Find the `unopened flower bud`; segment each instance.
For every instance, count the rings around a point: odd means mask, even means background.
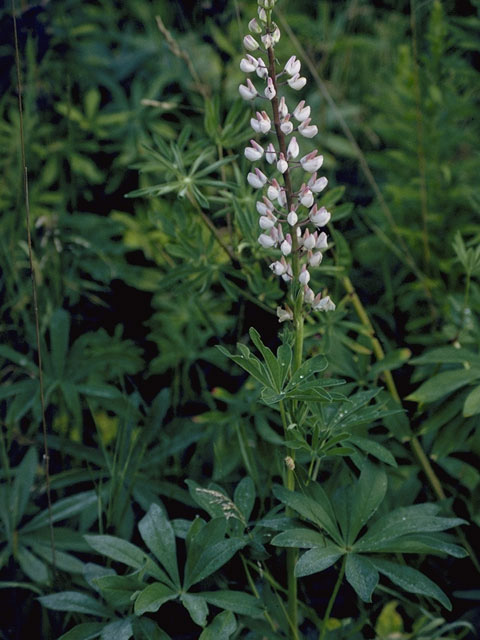
[[[311,267],[315,267],[319,265],[322,261],[323,257],[323,255],[320,251],[313,253],[310,250],[308,253],[308,262]]]
[[[303,264],[301,272],[299,276],[299,282],[303,285],[307,285],[310,280],[310,275],[307,269],[305,264]]]
[[[281,35],[281,33],[277,25],[276,27],[276,24],[273,32],[272,35],[272,40],[274,45],[278,43],[280,39]]]
[[[287,234],[285,239],[281,244],[280,248],[283,255],[287,256],[291,253],[292,249],[292,240],[290,234]]]
[[[250,51],[253,51],[259,48],[259,44],[252,35],[248,35],[244,37],[243,42],[245,48]]]
[[[321,232],[318,236],[315,247],[318,250],[324,250],[328,248],[328,244],[327,235],[325,232]]]
[[[288,109],[284,96],[282,96],[279,102],[278,111],[279,109],[279,115],[282,120],[288,115]]]
[[[305,77],[300,77],[298,73],[297,73],[288,80],[287,82],[290,87],[295,90],[299,90],[303,88],[306,84],[307,81]]]
[[[288,135],[292,133],[293,129],[293,124],[291,123],[289,118],[290,118],[289,114],[287,114],[287,115],[284,119],[284,120],[280,126],[281,131],[285,134]]]
[[[265,23],[266,21],[267,23],[267,15],[264,8],[263,7],[259,7],[258,10],[258,15],[260,20]]]
[[[280,157],[276,165],[279,172],[283,174],[288,170],[288,162],[287,162],[283,153],[280,153]]]
[[[255,18],[253,18],[248,24],[249,32],[257,34],[261,34],[262,32],[262,27],[260,26]]]
[[[299,153],[299,146],[295,137],[292,137],[292,138],[289,143],[287,150],[287,158],[289,158],[296,159]]]
[[[312,192],[306,187],[304,187],[299,196],[300,202],[302,205],[308,208],[311,207],[314,201],[314,197]]]
[[[295,463],[292,457],[290,456],[286,456],[284,460],[287,467],[290,471],[294,471],[295,469]]]
[[[310,287],[306,286],[304,288],[304,300],[307,304],[311,304],[313,302],[315,295],[313,291]]]
[[[287,221],[290,226],[294,226],[298,221],[298,216],[294,209],[291,209],[287,217]]]
[[[315,246],[316,239],[314,235],[315,234],[310,234],[309,230],[307,228],[303,236],[303,247],[307,250],[312,250]]]
[[[271,100],[276,96],[276,92],[274,84],[272,78],[269,77],[267,82],[267,86],[265,89],[264,94],[267,99]]]

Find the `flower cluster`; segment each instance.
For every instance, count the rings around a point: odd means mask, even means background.
[[[327,234],[322,229],[330,222],[331,213],[315,203],[315,197],[325,189],[328,182],[326,177],[317,175],[323,164],[323,156],[314,150],[302,156],[300,149],[302,138],[312,138],[318,134],[318,127],[310,122],[311,108],[301,99],[291,112],[284,97],[278,94],[280,86],[287,85],[296,92],[306,85],[306,78],[301,76],[301,62],[292,55],[278,74],[275,70],[275,60],[274,47],[281,37],[277,25],[270,19],[275,0],[259,0],[258,19],[252,19],[249,24],[250,33],[242,41],[247,52],[240,63],[240,69],[248,75],[245,83],[239,86],[240,95],[247,101],[261,99],[269,101],[273,120],[266,110],[259,110],[250,121],[253,131],[260,136],[276,132],[276,144],[269,142],[262,144],[253,139],[245,150],[245,157],[254,164],[264,158],[267,163],[274,166],[279,175],[269,177],[255,166],[246,178],[252,187],[264,191],[256,206],[261,230],[258,240],[262,247],[280,249],[281,257],[270,265],[272,272],[286,281],[297,280],[303,289],[305,302],[315,310],[323,311],[334,310],[335,306],[329,296],[316,295],[309,286],[310,270],[319,265],[328,246]],[[276,310],[280,322],[293,319],[293,311],[288,306]],[[291,174],[295,170],[303,172],[304,180],[293,190]],[[262,90],[256,89],[261,82]]]

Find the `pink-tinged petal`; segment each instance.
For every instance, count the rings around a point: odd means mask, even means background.
[[[243,44],[246,50],[253,51],[259,48],[259,43],[250,35],[246,35],[243,40]]]
[[[292,137],[292,138],[289,143],[287,150],[287,157],[290,158],[296,159],[298,157],[299,151],[299,146],[295,137]]]

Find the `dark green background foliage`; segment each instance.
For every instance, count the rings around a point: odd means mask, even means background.
[[[333,248],[313,276],[315,290],[328,288],[338,310],[307,320],[304,367],[289,378],[292,336],[274,315],[285,291],[268,269],[269,259],[257,241],[259,223],[242,148],[250,138],[251,106],[239,100],[241,42],[257,3],[238,0],[196,3],[138,0],[65,0],[29,6],[16,0],[35,283],[38,291],[52,513],[47,508],[38,359],[27,242],[12,15],[9,8],[0,10],[0,336],[0,534],[1,640],[27,638],[103,639],[284,638],[289,634],[284,604],[285,548],[302,550],[297,563],[302,638],[316,638],[339,570],[346,572],[325,638],[461,638],[479,628],[480,427],[480,119],[479,2],[424,2],[279,2],[276,18],[283,35],[275,53],[283,60],[296,53],[309,80],[302,97],[311,105],[329,186],[321,203],[331,209]],[[284,402],[303,407],[285,438],[278,409]],[[296,453],[296,492],[283,487],[287,449]],[[53,559],[49,523],[53,523],[55,554]]]

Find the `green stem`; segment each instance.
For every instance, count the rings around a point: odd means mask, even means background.
[[[327,607],[322,625],[321,631],[319,636],[319,640],[323,640],[327,629],[327,625],[330,618],[330,615],[338,593],[340,586],[342,582],[345,570],[346,554],[343,558],[342,565],[339,573],[337,579],[334,589],[332,593]]]

